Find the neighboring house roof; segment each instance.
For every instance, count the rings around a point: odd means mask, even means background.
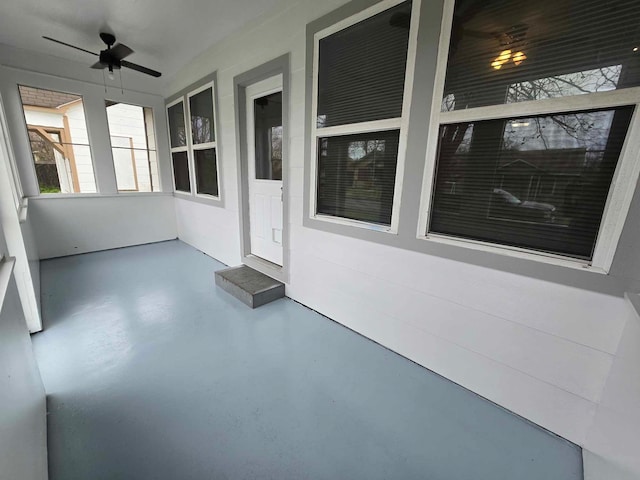
[[[58,108],[67,104],[81,100],[81,96],[70,94],[23,86],[21,85],[19,88],[23,105],[50,108]]]
[[[574,148],[572,149],[556,149],[524,151],[504,152],[502,156],[503,163],[497,168],[500,170],[507,170],[520,167],[534,170],[540,173],[557,174],[569,173],[574,174],[581,169],[585,161],[586,149],[582,148]]]

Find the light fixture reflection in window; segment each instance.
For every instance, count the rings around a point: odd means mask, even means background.
[[[503,65],[504,65],[511,61],[517,66],[527,59],[526,54],[522,51],[518,51],[512,54],[512,50],[503,50],[494,60],[490,66],[497,70],[501,69]]]

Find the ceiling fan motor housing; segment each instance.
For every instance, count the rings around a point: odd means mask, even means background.
[[[115,58],[111,55],[111,51],[108,49],[100,52],[99,59],[100,64],[112,68],[117,69],[121,69],[121,64],[120,60]]]

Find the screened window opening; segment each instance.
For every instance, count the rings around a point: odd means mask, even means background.
[[[391,225],[399,150],[399,145],[412,3],[405,1],[350,26],[317,39],[318,58],[317,65],[317,97],[314,101],[317,112],[314,128],[314,137],[316,157],[316,214],[387,226]],[[325,129],[333,129],[332,134],[324,134]]]
[[[255,171],[256,179],[271,180],[282,180],[282,143],[283,137],[282,114],[282,93],[278,92],[254,100],[255,138]]]
[[[158,174],[158,162],[155,144],[155,133],[153,121],[153,112],[151,108],[107,101],[106,105],[108,124],[118,191],[151,192],[160,190]]]
[[[439,154],[430,228],[432,232],[532,249],[587,259],[592,257],[596,239],[611,183],[633,111],[632,106],[608,110],[445,125],[440,128]]]
[[[93,164],[82,97],[77,95],[23,86],[18,86],[28,133],[33,160],[40,193],[46,194],[59,193],[67,194],[78,193],[96,193],[96,187]]]
[[[596,256],[599,234],[605,220],[607,201],[615,192],[612,188],[635,107],[625,96],[625,89],[640,86],[640,57],[637,19],[640,15],[640,3],[628,0],[605,2],[590,0],[545,0],[534,2],[482,1],[458,0],[455,4],[439,125],[437,156],[426,232],[520,248],[592,262]],[[508,119],[500,108],[508,108]]]

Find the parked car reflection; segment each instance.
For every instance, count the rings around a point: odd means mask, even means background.
[[[492,199],[490,209],[490,216],[492,217],[531,222],[542,223],[551,223],[555,222],[556,207],[552,204],[533,201],[523,201],[504,189],[498,188],[494,188],[492,194]]]

